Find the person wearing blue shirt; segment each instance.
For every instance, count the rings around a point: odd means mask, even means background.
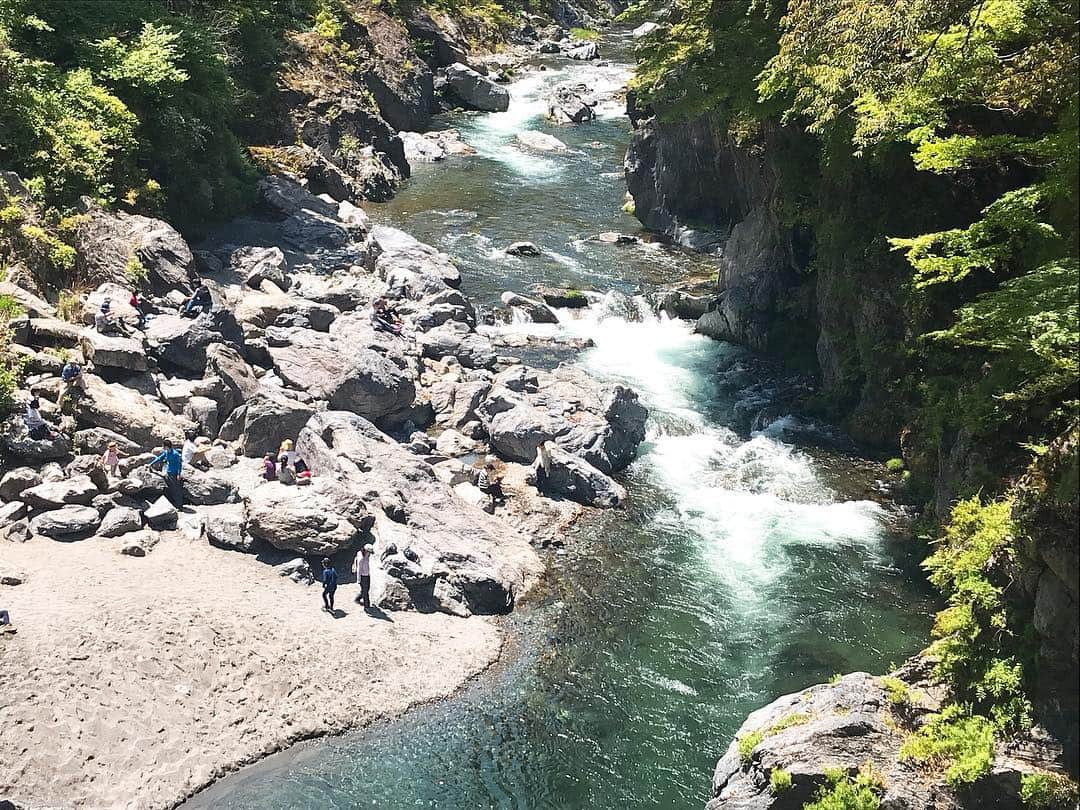
[[[183,507],[183,494],[181,478],[183,463],[181,453],[174,448],[171,440],[164,440],[163,445],[163,451],[154,458],[149,464],[151,466],[164,462],[166,489],[166,497],[177,508]]]
[[[332,613],[334,610],[334,599],[338,581],[338,575],[329,558],[323,558],[322,563],[323,569],[321,579],[323,586],[323,595],[324,610]]]

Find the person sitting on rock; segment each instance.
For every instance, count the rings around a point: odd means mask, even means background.
[[[194,318],[202,314],[209,314],[212,310],[212,298],[209,289],[205,283],[200,283],[191,297],[187,299],[181,307],[180,314],[184,317]]]
[[[478,475],[477,482],[478,489],[488,497],[490,509],[492,512],[495,507],[506,503],[506,496],[502,488],[501,478],[496,475],[494,463],[488,462],[481,469]]]
[[[273,453],[269,452],[265,454],[263,461],[263,478],[268,481],[273,481],[278,480],[277,469],[277,463]]]
[[[281,481],[281,472],[280,467],[284,466],[288,468],[288,477],[293,479],[282,483],[291,483],[306,484],[310,482],[311,473],[305,462],[294,449],[293,440],[286,439],[281,443],[278,453],[279,470],[278,475]]]
[[[113,316],[111,309],[111,303],[109,299],[105,299],[102,303],[100,308],[94,317],[94,322],[95,328],[100,334],[107,335],[126,335],[126,331],[123,327],[121,321]]]
[[[404,324],[402,319],[395,309],[391,306],[385,297],[380,296],[372,300],[372,313],[371,317],[372,323],[376,330],[384,331],[400,336]]]
[[[36,398],[31,398],[27,404],[24,419],[30,438],[36,441],[52,441],[58,435],[45,420],[40,413],[40,401]]]
[[[209,467],[209,462],[207,461],[206,454],[210,448],[208,444],[197,442],[197,435],[195,431],[188,431],[185,435],[185,440],[182,446],[181,454],[183,462],[186,466],[190,466],[204,469]]]
[[[142,300],[136,291],[132,291],[131,296],[129,300],[129,304],[136,313],[139,327],[141,329],[145,327],[147,317],[150,313],[150,306],[147,301]]]
[[[322,563],[322,569],[321,581],[323,585],[323,591],[322,596],[325,610],[332,613],[334,610],[334,599],[338,581],[338,575],[329,558],[323,558]]]
[[[78,389],[85,394],[86,390],[86,385],[82,370],[80,365],[72,361],[68,361],[62,368],[60,376],[61,380],[59,393],[57,401],[57,406],[61,408],[66,397],[73,389]]]
[[[102,453],[101,461],[103,468],[114,478],[119,478],[118,467],[120,458],[127,457],[128,454],[119,450],[117,441],[109,441],[106,450]]]
[[[183,461],[182,454],[174,448],[173,443],[167,439],[163,441],[163,451],[149,462],[148,466],[152,467],[160,463],[164,463],[166,487],[166,496],[172,505],[178,509],[183,506],[183,494],[182,479]]]

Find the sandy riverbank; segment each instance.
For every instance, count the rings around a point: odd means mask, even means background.
[[[0,796],[31,807],[168,808],[227,772],[304,738],[344,731],[450,693],[498,658],[502,636],[496,624],[483,618],[458,619],[444,614],[395,613],[384,619],[372,618],[351,602],[354,585],[339,589],[338,607],[348,615],[335,619],[320,610],[320,589],[291,583],[251,556],[222,551],[176,534],[165,537],[144,559],[119,555],[120,542],[97,539],[67,544],[39,538],[24,544],[2,543],[0,566],[28,574],[26,584],[0,587],[0,607],[10,611],[19,633],[0,640]]]

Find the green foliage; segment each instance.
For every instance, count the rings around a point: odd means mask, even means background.
[[[880,679],[881,685],[885,690],[891,706],[899,709],[908,707],[911,703],[911,697],[910,690],[907,684],[898,678],[891,676],[885,676]]]
[[[762,742],[765,737],[765,733],[761,730],[757,730],[744,735],[738,738],[737,743],[737,748],[741,762],[744,766],[749,763],[751,759],[753,750]]]
[[[792,786],[792,778],[789,772],[780,768],[774,768],[770,773],[770,791],[774,796],[778,796],[790,790]]]
[[[11,321],[23,315],[25,310],[15,299],[8,295],[0,295],[0,411],[6,411],[14,405],[15,394],[22,382],[24,375],[25,359],[11,350]]]
[[[1077,783],[1063,775],[1041,772],[1021,775],[1021,788],[1020,795],[1025,807],[1035,810],[1063,810],[1074,807],[1080,797]]]
[[[135,286],[146,280],[148,276],[148,271],[136,255],[132,254],[125,264],[124,273],[125,278]]]
[[[82,298],[77,292],[64,290],[59,293],[57,304],[57,313],[60,319],[73,323],[77,323],[81,322],[83,311],[83,303]]]
[[[935,769],[944,768],[945,779],[951,787],[956,788],[975,781],[989,772],[993,760],[994,740],[994,725],[984,717],[966,715],[962,708],[956,705],[947,707],[908,739],[901,748],[901,760],[932,765]]]
[[[572,27],[570,30],[570,34],[572,38],[582,40],[595,40],[599,39],[600,35],[598,31],[591,29],[576,27]]]
[[[852,777],[843,770],[833,769],[826,771],[827,782],[815,794],[814,800],[804,805],[804,810],[877,810],[880,806],[881,780],[874,772],[869,762],[867,763]]]
[[[887,470],[892,473],[899,473],[903,471],[905,467],[905,464],[903,460],[899,458],[891,458],[886,461],[885,466]]]

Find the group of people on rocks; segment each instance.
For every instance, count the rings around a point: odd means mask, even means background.
[[[263,478],[268,481],[277,481],[286,485],[305,485],[310,483],[312,473],[307,464],[294,449],[294,445],[291,439],[284,439],[281,444],[276,454],[272,452],[266,453],[263,459]]]
[[[369,543],[365,543],[357,554],[352,565],[352,571],[355,576],[359,589],[354,601],[362,604],[365,610],[371,609],[370,597],[371,569],[370,559],[375,547]],[[323,610],[333,613],[335,609],[335,596],[339,581],[339,575],[330,558],[324,557],[322,561],[322,570],[320,576],[322,587]]]

